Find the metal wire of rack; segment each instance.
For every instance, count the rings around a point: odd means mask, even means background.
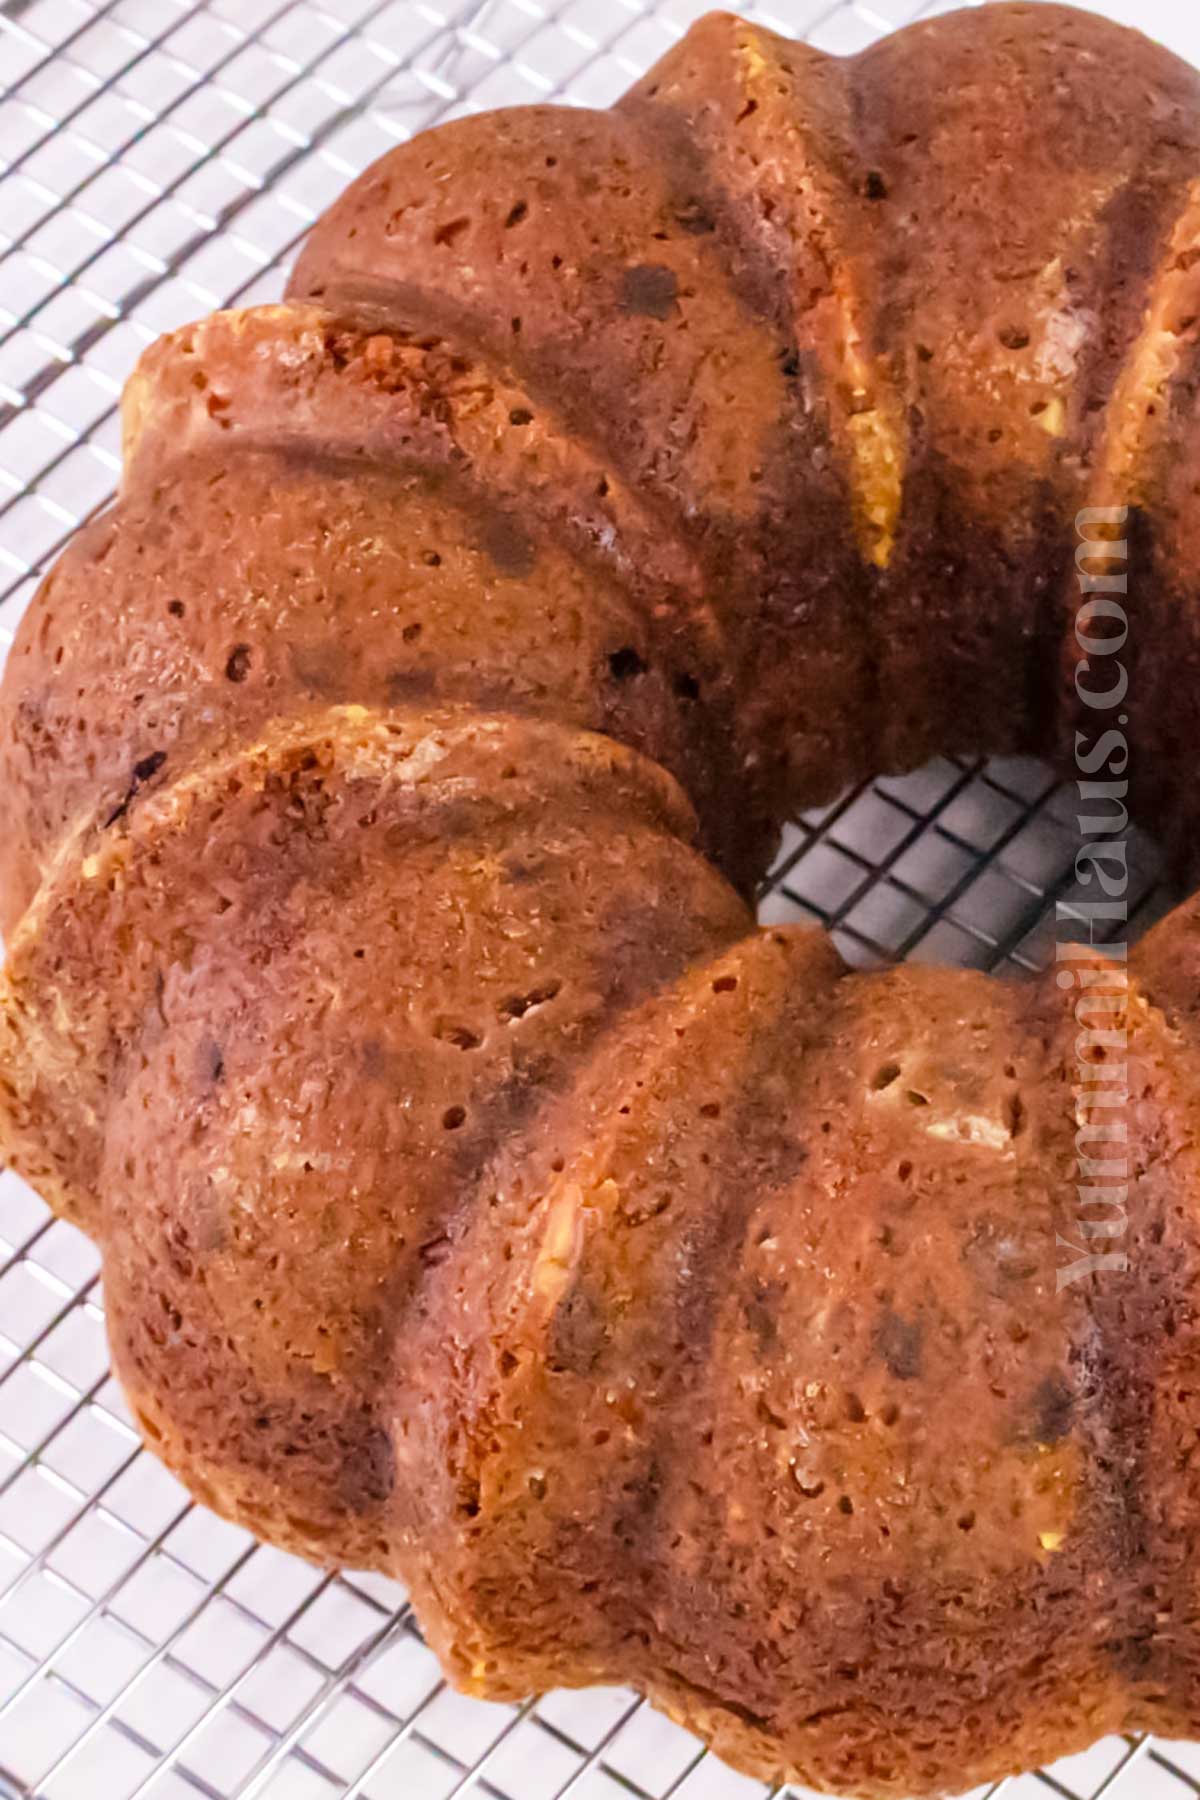
[[[446,1688],[396,1584],[375,1576],[315,1572],[204,1512],[144,1450],[107,1367],[98,1263],[92,1247],[9,1173],[0,1172],[0,1792],[22,1800],[614,1800],[752,1800],[768,1790],[735,1775],[625,1690],[551,1694],[517,1709],[469,1701]],[[704,5],[687,0],[0,0],[0,658],[45,565],[82,519],[109,498],[118,470],[116,404],[123,375],[153,336],[214,307],[277,298],[285,265],[316,214],[366,162],[417,129],[464,111],[540,98],[604,105],[668,46]],[[764,920],[811,919],[834,931],[845,956],[859,964],[906,956],[1014,972],[1039,966],[1055,933],[1055,902],[1071,904],[1076,843],[1072,798],[1028,760],[938,762],[905,779],[879,780],[790,827],[761,901]],[[1057,1794],[1071,1800],[1177,1800],[1200,1791],[1200,1746],[1114,1739],[1049,1770],[990,1790],[1012,1800]],[[830,50],[851,51],[947,0],[778,0],[741,9]],[[1168,0],[1108,0],[1103,9],[1155,30],[1200,60],[1200,21]],[[1147,923],[1169,903],[1150,841],[1134,837],[1136,920]]]

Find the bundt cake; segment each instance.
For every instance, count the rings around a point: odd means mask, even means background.
[[[22,621],[1,698],[0,1141],[7,1161],[101,1242],[114,1362],[148,1441],[204,1502],[301,1556],[399,1573],[450,1678],[473,1694],[514,1699],[559,1683],[629,1682],[748,1772],[863,1796],[934,1795],[1054,1758],[1110,1731],[1200,1732],[1200,910],[1186,902],[1126,958],[1084,948],[1024,985],[941,968],[848,971],[819,932],[755,928],[748,905],[782,819],[866,775],[944,752],[1030,752],[1084,770],[1187,850],[1200,710],[1200,76],[1138,36],[1058,5],[991,5],[917,25],[844,62],[713,14],[608,113],[536,107],[455,121],[383,157],[316,225],[281,305],[215,315],[154,345],[127,386],[122,495],[66,549]],[[1106,709],[1119,607],[1078,608],[1118,551],[1129,561],[1120,713]]]

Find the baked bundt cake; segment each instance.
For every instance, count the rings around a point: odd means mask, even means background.
[[[1126,960],[1085,949],[1026,985],[940,968],[850,973],[818,932],[755,928],[747,904],[786,814],[933,752],[1026,752],[1114,775],[1182,851],[1197,813],[1192,760],[1200,723],[1200,76],[1137,36],[1057,5],[992,5],[910,28],[851,61],[832,60],[722,14],[706,19],[609,113],[531,107],[453,122],[386,155],[317,224],[281,305],[216,315],[152,347],[128,385],[122,496],[69,546],[24,617],[3,684],[0,753],[3,850],[0,1142],[9,1163],[101,1242],[114,1361],[148,1440],[205,1503],[307,1558],[398,1572],[451,1679],[475,1694],[512,1699],[559,1683],[630,1682],[748,1772],[873,1797],[956,1791],[1125,1730],[1200,1733],[1200,912],[1183,904]],[[1093,602],[1118,551],[1130,569],[1121,712],[1097,709],[1117,670],[1113,603],[1079,620],[1081,569]]]

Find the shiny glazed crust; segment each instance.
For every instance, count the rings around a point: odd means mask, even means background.
[[[537,107],[458,121],[390,153],[315,227],[283,305],[215,315],[154,345],[128,384],[122,495],[65,552],[25,615],[0,693],[0,1150],[102,1245],[114,1360],[148,1440],[206,1503],[303,1556],[399,1574],[450,1677],[471,1692],[509,1699],[561,1683],[630,1682],[750,1773],[877,1798],[956,1792],[1128,1729],[1200,1733],[1200,1394],[1195,1306],[1200,925],[1188,901],[1120,965],[1093,956],[1068,987],[914,967],[851,975],[820,933],[754,929],[747,903],[786,813],[936,751],[1073,754],[1098,728],[1075,694],[1076,514],[1089,505],[1130,509],[1129,776],[1134,803],[1186,850],[1197,817],[1189,754],[1199,732],[1200,77],[1142,39],[1064,7],[996,4],[913,27],[844,63],[714,14],[607,114]],[[1082,1053],[1134,1173],[1122,1273],[1058,1283],[1077,1240]],[[1082,985],[1128,1048],[1079,1045]]]

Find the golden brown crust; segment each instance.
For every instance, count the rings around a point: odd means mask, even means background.
[[[1074,986],[912,968],[852,976],[816,932],[753,931],[746,905],[778,819],[866,773],[941,751],[1072,750],[1076,512],[1124,504],[1147,600],[1131,652],[1130,759],[1149,805],[1186,840],[1195,810],[1178,752],[1200,729],[1195,590],[1198,77],[1139,38],[1055,5],[994,5],[917,26],[842,64],[721,14],[705,20],[609,114],[537,108],[458,122],[387,155],[317,225],[282,306],[214,316],[155,345],[127,387],[123,492],[70,546],[25,615],[0,693],[0,1141],[6,1159],[102,1241],[114,1360],[148,1439],[206,1502],[299,1554],[399,1573],[452,1679],[502,1699],[563,1682],[630,1681],[749,1772],[892,1800],[983,1783],[1125,1729],[1200,1732],[1196,1328],[1199,959],[1194,900],[1155,930],[1129,963],[1073,962]],[[1107,1117],[1134,1170],[1127,1273],[1062,1284],[1055,1273],[1077,1221],[1081,1060],[1078,994],[1085,990],[1128,1038]]]

